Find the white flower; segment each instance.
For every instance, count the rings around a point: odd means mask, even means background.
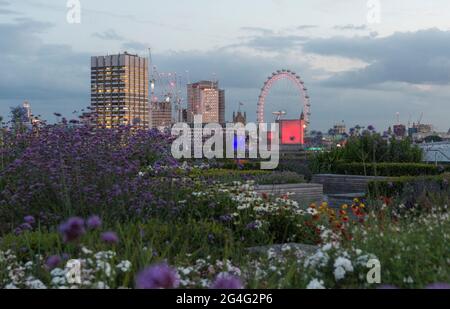
[[[19,288],[14,285],[15,284],[9,283],[11,284],[7,284],[4,288],[5,289],[17,289]]]
[[[407,277],[409,278],[404,278],[403,282],[409,284],[413,284],[414,282],[413,278],[411,277]]]
[[[334,274],[336,281],[339,281],[345,278],[346,272],[344,268],[340,266],[335,269]]]
[[[331,245],[333,244],[330,243],[326,244],[326,245],[322,247],[322,251],[326,252],[327,251],[331,250],[333,246]]]
[[[93,253],[93,252],[85,247],[82,247],[82,252],[87,255],[89,255]]]
[[[317,210],[312,208],[308,208],[307,213],[313,216],[317,215],[318,214]]]
[[[52,282],[52,285],[56,286],[60,286],[66,284],[66,280],[65,277],[54,277],[51,282]]]
[[[322,280],[314,279],[307,285],[307,289],[326,289]]]
[[[33,277],[28,277],[26,283],[27,287],[31,289],[47,289],[47,287],[39,280]]]
[[[132,264],[130,261],[126,260],[122,261],[116,266],[120,271],[121,271],[125,273],[126,272],[130,271]]]
[[[98,260],[97,263],[97,268],[96,266],[97,271],[103,271],[103,272],[107,277],[111,277],[112,272],[111,265],[107,262],[103,262],[105,261]]]
[[[346,271],[349,272],[353,272],[354,269],[350,260],[346,258],[340,257],[338,258],[337,258],[334,264],[335,269],[336,268],[341,267]]]
[[[95,289],[109,289],[109,286],[105,283],[100,281],[101,282],[97,282],[96,286],[95,284]]]
[[[319,267],[323,267],[327,265],[329,261],[329,255],[320,250],[318,250],[314,255],[306,259],[304,265],[306,268],[310,267],[310,266],[314,268],[318,266]]]
[[[50,273],[52,277],[61,277],[65,276],[65,272],[66,273],[64,270],[59,268],[54,268],[56,269],[53,269]]]
[[[268,258],[269,260],[275,258],[276,256],[276,251],[272,248],[267,251]]]
[[[284,252],[291,251],[292,249],[290,245],[288,244],[284,244],[281,249],[283,253]]]

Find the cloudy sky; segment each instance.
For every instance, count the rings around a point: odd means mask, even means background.
[[[67,21],[68,7],[68,0],[0,0],[0,115],[7,116],[10,106],[19,105],[25,98],[31,102],[34,113],[52,120],[52,112],[59,112],[69,117],[73,112],[89,105],[90,56],[127,51],[147,55],[147,48],[151,48],[154,65],[162,72],[176,72],[183,78],[190,81],[217,78],[226,91],[228,119],[240,100],[252,121],[256,118],[256,104],[260,89],[269,74],[279,69],[290,69],[301,75],[309,90],[312,102],[312,129],[327,130],[335,123],[344,120],[349,126],[373,124],[381,130],[396,122],[396,113],[400,113],[400,120],[405,123],[417,121],[423,112],[423,121],[433,123],[438,130],[447,131],[450,126],[450,2],[446,0],[303,0],[127,0],[81,0],[81,24],[72,24]],[[293,118],[301,112],[300,97],[290,85],[279,85],[268,98],[267,113],[283,109]]]

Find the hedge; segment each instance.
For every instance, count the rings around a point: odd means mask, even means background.
[[[240,181],[253,180],[258,184],[263,185],[282,184],[303,183],[305,182],[304,176],[294,172],[264,171],[266,170],[238,170],[216,169],[210,169],[208,170],[194,171],[189,175],[193,178],[200,178],[204,179],[215,180],[225,183],[236,181]]]
[[[432,175],[439,175],[446,171],[450,171],[449,167],[437,166],[429,164],[415,163],[378,163],[374,164],[370,163],[369,164],[357,163],[337,163],[334,167],[334,172],[338,174],[372,176],[385,176],[392,177],[409,176]]]
[[[421,176],[415,177],[411,176],[393,177],[386,180],[375,180],[368,183],[368,194],[369,198],[377,198],[381,196],[390,197],[401,197],[406,194],[412,198],[417,197],[424,192],[443,192],[448,191],[449,187],[450,174],[441,174],[443,175],[431,176]]]

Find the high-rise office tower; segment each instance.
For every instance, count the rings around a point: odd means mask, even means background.
[[[28,122],[32,122],[32,114],[31,107],[30,103],[26,100],[22,103],[22,106],[24,110],[26,117],[26,121]]]
[[[126,52],[122,54],[94,57],[91,58],[91,106],[92,110],[95,115],[97,125],[108,128],[115,128],[121,125],[125,125],[132,126],[136,128],[148,129],[150,127],[149,89],[148,60],[137,55],[129,54]]]
[[[160,129],[163,128],[167,128],[171,127],[172,123],[172,103],[170,102],[152,102],[151,105],[151,127]]]
[[[193,122],[195,115],[202,115],[203,123],[225,123],[225,92],[219,88],[218,82],[208,81],[202,81],[197,83],[189,84],[187,86],[188,107],[187,116],[188,122]]]

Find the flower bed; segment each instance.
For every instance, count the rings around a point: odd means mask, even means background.
[[[447,245],[450,239],[448,199],[421,210],[392,202],[382,204],[375,213],[366,202],[358,200],[334,210],[323,202],[304,207],[292,199],[290,194],[274,195],[254,190],[255,181],[218,181],[224,175],[205,166],[196,168],[171,160],[168,151],[171,139],[156,132],[136,132],[126,128],[112,131],[60,124],[44,127],[38,132],[6,133],[6,147],[2,148],[2,157],[7,165],[1,172],[0,288],[280,288],[378,288],[385,284],[406,288],[422,288],[434,283],[450,281],[450,257]],[[275,245],[285,243],[297,243],[318,246],[318,251],[307,253],[295,246],[281,245],[281,255],[271,249],[264,254],[249,254],[249,248]],[[372,284],[367,281],[369,260],[379,260],[382,268],[382,284]],[[79,278],[73,282],[66,276],[76,265],[80,269]],[[256,177],[267,177],[262,172]]]

